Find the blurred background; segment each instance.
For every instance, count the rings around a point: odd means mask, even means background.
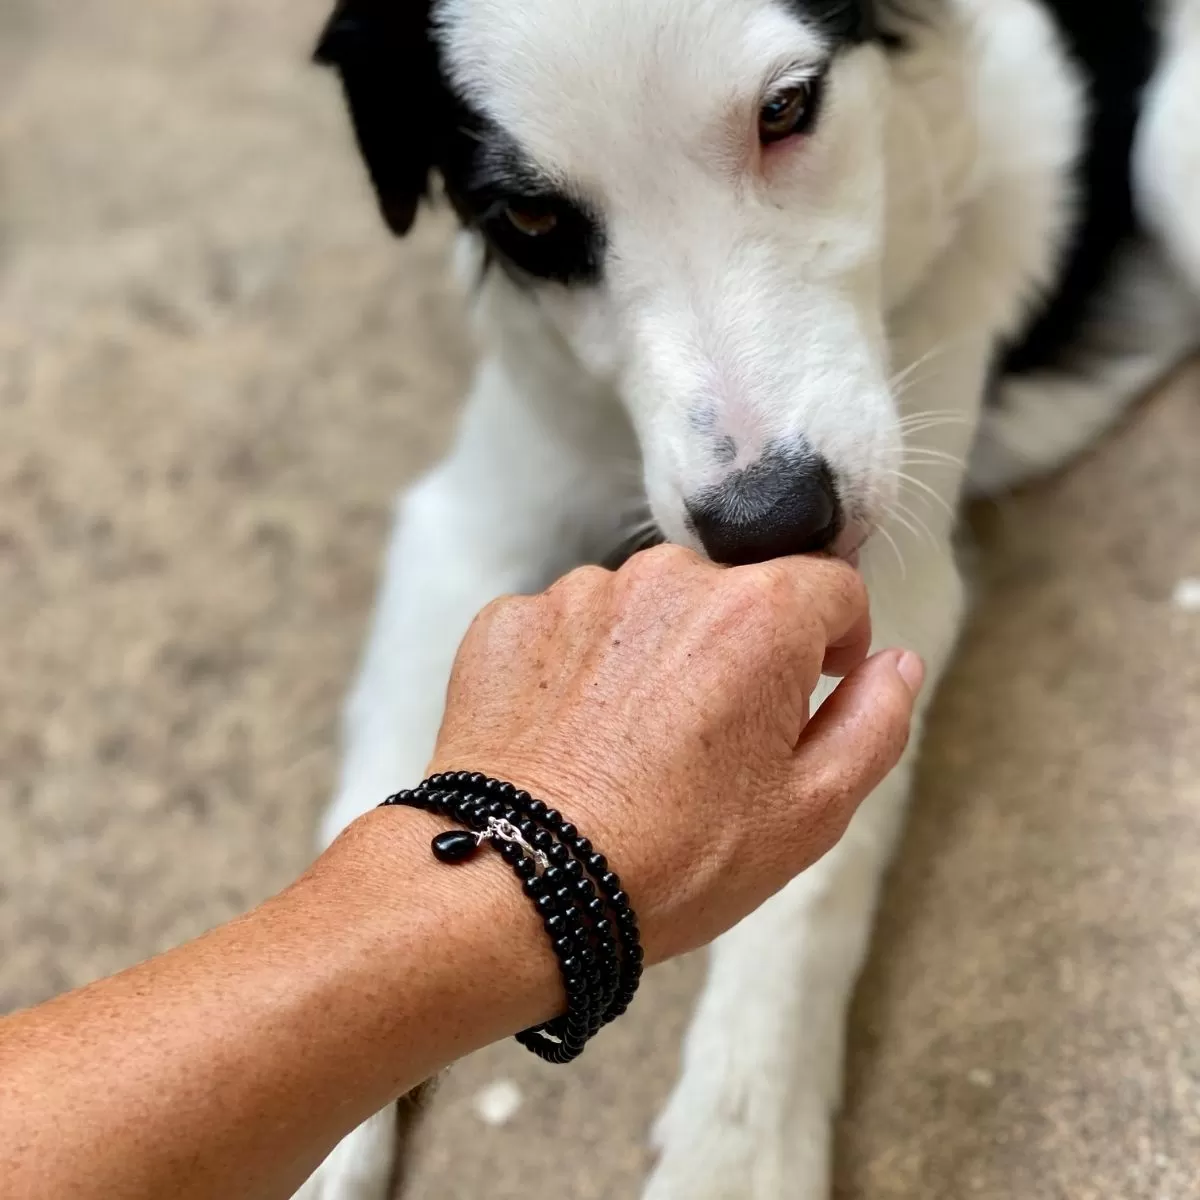
[[[241,911],[284,884],[305,865],[335,766],[338,711],[362,642],[394,491],[445,447],[470,361],[445,266],[448,222],[428,215],[404,246],[385,235],[360,172],[333,81],[306,62],[327,1],[0,0],[0,1010],[29,1004],[162,949]],[[1068,476],[973,514],[971,567],[978,604],[958,662],[936,705],[909,836],[886,891],[875,949],[851,1018],[848,1096],[839,1132],[837,1194],[843,1200],[1022,1198],[1177,1200],[1200,1193],[1200,373],[1183,371]],[[697,958],[653,974],[634,1010],[570,1070],[543,1067],[514,1045],[494,1048],[451,1074],[418,1140],[407,1194],[425,1200],[625,1200],[647,1167],[646,1131],[675,1074],[678,1040],[704,964]]]

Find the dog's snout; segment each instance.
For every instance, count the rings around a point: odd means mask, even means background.
[[[731,474],[720,484],[706,489],[687,502],[689,520],[710,558],[725,565],[740,565],[828,549],[840,533],[842,514],[833,475],[825,461],[816,455],[770,453],[751,466]]]

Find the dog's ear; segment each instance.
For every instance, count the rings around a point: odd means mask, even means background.
[[[428,189],[430,173],[436,162],[444,108],[437,52],[430,30],[430,0],[339,0],[315,50],[315,61],[338,70],[357,139],[387,225],[398,237],[408,232],[414,221],[418,206]]]

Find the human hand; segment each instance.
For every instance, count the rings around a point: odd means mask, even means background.
[[[654,962],[703,945],[742,919],[836,844],[858,805],[892,768],[903,751],[924,669],[915,655],[892,651],[867,659],[870,634],[866,589],[855,570],[836,560],[804,557],[724,570],[679,547],[664,546],[637,555],[615,573],[588,567],[569,574],[540,596],[499,599],[480,614],[459,649],[431,771],[472,770],[513,782],[561,810],[607,856],[638,913],[647,961]],[[822,673],[846,677],[811,720],[809,701]]]

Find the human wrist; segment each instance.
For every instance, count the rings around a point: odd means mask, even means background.
[[[413,1028],[421,1030],[422,1074],[403,1083],[406,1090],[464,1055],[558,1014],[564,1003],[556,962],[534,911],[509,868],[497,854],[487,853],[453,869],[435,860],[431,851],[431,839],[448,828],[445,819],[403,807],[372,811],[353,823],[317,862],[306,880],[318,889],[321,903],[341,909],[345,922],[358,922],[355,931],[343,930],[372,957],[380,1002],[390,1007],[389,1029],[410,1040]]]

